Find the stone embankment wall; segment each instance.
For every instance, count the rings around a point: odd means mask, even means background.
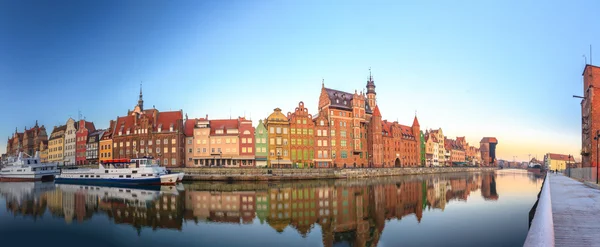
[[[470,168],[460,167],[453,167],[449,168],[375,168],[347,169],[275,169],[253,168],[174,168],[170,171],[177,172],[185,172],[184,180],[191,181],[267,181],[290,180],[336,179],[390,176],[412,175],[442,173],[494,171],[495,167]]]

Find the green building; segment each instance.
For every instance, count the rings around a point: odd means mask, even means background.
[[[255,130],[255,159],[256,167],[267,167],[268,144],[267,142],[268,138],[268,135],[267,130],[262,120],[259,120],[259,122]]]
[[[262,225],[266,220],[266,219],[269,215],[269,195],[267,191],[257,191],[256,194],[256,204],[255,211],[256,209],[256,214]]]

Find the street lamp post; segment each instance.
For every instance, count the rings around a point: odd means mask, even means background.
[[[280,165],[281,155],[279,151],[277,153],[277,168],[280,168]]]

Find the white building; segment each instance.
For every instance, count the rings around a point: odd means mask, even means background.
[[[65,144],[64,155],[64,165],[75,165],[76,147],[76,138],[77,124],[74,119],[70,118],[69,118],[66,124],[65,138],[64,146]]]

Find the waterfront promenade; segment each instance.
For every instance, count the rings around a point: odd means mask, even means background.
[[[600,190],[596,184],[583,183],[568,177],[561,174],[548,174],[548,176],[541,193],[534,219],[531,225],[525,246],[549,246],[548,243],[552,243],[556,246],[600,246],[600,223],[598,220],[600,217]]]
[[[583,183],[562,175],[551,174],[550,189],[552,201],[552,208],[555,236],[555,242],[556,246],[600,246],[600,216],[600,190],[589,186]]]

